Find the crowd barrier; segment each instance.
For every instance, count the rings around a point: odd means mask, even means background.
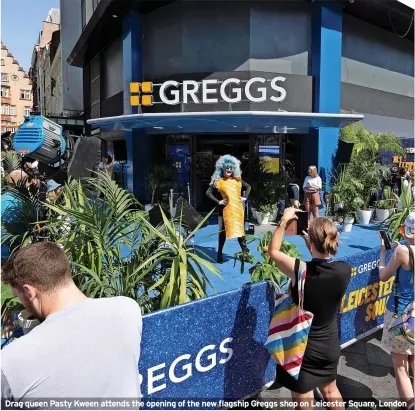
[[[267,335],[269,323],[274,309],[274,293],[269,284],[264,282],[150,314],[144,316],[143,323],[142,354],[139,365],[143,400],[159,400],[166,399],[176,401],[185,400],[204,401],[203,408],[217,408],[219,400],[230,401],[244,398],[254,393],[275,378],[275,364],[264,347]],[[343,259],[352,265],[352,276],[346,293],[339,308],[338,318],[340,341],[343,346],[350,344],[383,324],[383,317],[387,300],[391,296],[393,278],[385,282],[380,282],[378,270],[380,252],[379,247]]]

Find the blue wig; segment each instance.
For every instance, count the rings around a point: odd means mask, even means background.
[[[216,182],[223,177],[223,169],[228,167],[233,168],[233,178],[241,178],[242,173],[240,167],[241,162],[233,156],[229,155],[224,155],[217,160],[215,167],[215,171],[212,176],[211,180],[210,185],[216,187]]]

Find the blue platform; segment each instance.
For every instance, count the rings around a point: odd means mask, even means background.
[[[234,253],[241,251],[237,239],[226,240],[223,256],[224,260],[224,264],[216,264],[217,251],[218,247],[218,226],[215,222],[215,218],[212,217],[208,226],[202,229],[196,234],[195,243],[201,250],[207,254],[214,260],[216,265],[220,268],[224,282],[213,276],[209,276],[213,286],[217,293],[223,292],[239,288],[250,281],[249,270],[252,264],[245,264],[244,273],[240,274],[240,265],[239,261],[234,268]],[[379,239],[377,233],[379,226],[374,224],[364,226],[362,225],[354,225],[351,232],[346,233],[341,231],[343,227],[339,227],[341,243],[338,252],[337,259],[343,259],[349,256],[370,250],[380,245]],[[295,245],[302,254],[302,258],[307,261],[311,259],[311,255],[306,247],[303,239],[299,236],[285,236],[284,239]],[[260,251],[255,250],[259,242],[255,242],[248,245],[252,255],[259,260],[261,260]],[[209,287],[208,291],[208,295],[212,295],[216,292]]]

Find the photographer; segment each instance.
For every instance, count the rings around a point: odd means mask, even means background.
[[[337,255],[338,239],[337,230],[332,221],[324,217],[315,218],[310,224],[308,232],[303,237],[312,256],[312,260],[305,263],[283,253],[280,250],[285,229],[289,223],[297,218],[295,209],[290,207],[285,210],[280,223],[273,236],[269,249],[269,254],[279,269],[291,279],[293,303],[298,304],[298,288],[297,279],[300,272],[305,279],[304,286],[304,309],[314,314],[298,381],[277,365],[277,381],[285,387],[291,390],[294,401],[310,404],[302,409],[310,409],[314,398],[313,391],[318,386],[326,401],[343,401],[336,384],[337,370],[340,353],[340,345],[338,333],[336,312],[348,285],[351,275],[351,266],[343,261],[335,261],[331,256]],[[331,409],[341,409],[342,405],[337,404]]]

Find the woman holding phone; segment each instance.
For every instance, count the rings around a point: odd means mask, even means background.
[[[326,400],[333,403],[332,409],[343,409],[340,404],[342,397],[336,385],[337,369],[340,353],[340,344],[337,325],[337,310],[348,285],[351,275],[351,267],[347,262],[336,261],[331,257],[336,255],[339,242],[337,230],[332,221],[325,217],[317,217],[309,224],[308,235],[304,233],[303,237],[312,256],[312,260],[304,263],[280,251],[283,235],[288,224],[297,217],[295,208],[290,207],[285,209],[279,226],[274,233],[268,252],[270,256],[280,270],[291,279],[292,288],[291,295],[295,303],[298,304],[298,287],[297,280],[299,269],[305,269],[306,276],[304,284],[304,310],[312,312],[314,316],[310,331],[298,380],[296,380],[277,365],[277,381],[292,392],[293,401],[304,403],[297,409],[311,409],[314,397],[313,390],[318,387]]]
[[[309,217],[310,210],[315,218],[319,216],[318,208],[321,204],[320,195],[319,193],[322,188],[322,180],[318,174],[316,166],[311,165],[308,169],[308,175],[305,179],[303,184],[304,196],[304,204]]]
[[[398,340],[389,330],[394,316],[406,312],[407,305],[414,302],[414,274],[413,259],[415,239],[415,212],[410,213],[401,227],[400,232],[406,242],[405,246],[395,242],[396,247],[388,264],[385,264],[386,251],[385,242],[380,231],[379,235],[381,242],[379,273],[380,281],[386,281],[395,274],[394,290],[387,302],[384,318],[384,324],[382,340],[382,345],[391,352],[394,369],[397,388],[401,399],[407,402],[407,409],[413,409],[414,405],[414,391],[415,393],[414,381],[411,382],[409,375],[409,366],[414,374],[414,344],[407,341]]]

